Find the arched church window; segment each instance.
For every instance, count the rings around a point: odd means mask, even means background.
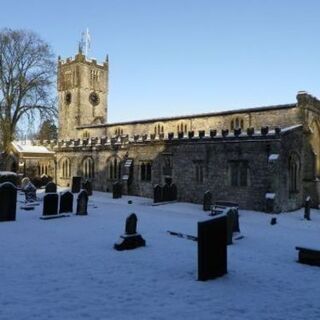
[[[233,119],[232,119],[230,123],[230,129],[232,130],[242,128],[240,129],[244,129],[244,120],[241,118],[237,117]]]
[[[292,153],[289,158],[289,191],[290,193],[294,193],[299,192],[300,172],[300,159],[298,154],[294,153]]]
[[[187,133],[188,127],[186,123],[182,122],[179,124],[178,123],[177,129],[178,134],[180,132]]]
[[[110,180],[119,180],[121,177],[121,163],[122,165],[120,158],[116,157],[113,157],[109,159],[107,163],[107,178]]]
[[[60,167],[61,177],[64,178],[70,178],[71,176],[71,162],[69,158],[62,158],[60,162]]]
[[[95,178],[94,177],[94,160],[90,157],[88,157],[83,160],[82,169],[83,174],[84,178],[89,179]]]
[[[152,165],[151,161],[143,161],[140,166],[140,180],[143,181],[151,181],[152,177]]]
[[[84,131],[83,134],[83,138],[85,139],[90,138],[90,133],[88,131]]]
[[[155,125],[154,130],[155,135],[159,135],[164,133],[164,125],[160,123],[159,123]]]

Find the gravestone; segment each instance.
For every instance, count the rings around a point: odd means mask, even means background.
[[[218,277],[222,276],[227,273],[227,218],[225,214],[223,214],[209,220],[201,222],[198,222],[198,280],[204,281]]]
[[[41,186],[45,186],[50,182],[52,181],[52,178],[44,174],[40,177],[41,183],[40,181],[41,185]],[[54,192],[56,192],[55,190]]]
[[[136,234],[137,232],[137,217],[134,213],[127,217],[126,222],[125,230],[125,234],[129,235]]]
[[[14,184],[10,182],[5,182],[1,184],[0,185],[0,221],[15,221],[16,219],[16,208],[17,194],[17,190]]]
[[[24,177],[21,181],[21,189],[24,189],[30,181],[29,177]]]
[[[45,193],[56,193],[57,191],[57,187],[55,183],[51,181],[50,182],[46,184],[45,189]]]
[[[72,183],[71,192],[74,193],[79,193],[81,189],[81,183],[82,177],[78,176],[73,176],[72,179]]]
[[[170,186],[169,193],[169,201],[176,201],[177,199],[177,188],[175,184],[173,182]]]
[[[25,194],[25,201],[28,202],[33,202],[37,201],[36,193],[37,189],[30,181],[24,186],[23,190]]]
[[[88,214],[87,210],[88,200],[88,195],[86,190],[82,190],[79,194],[77,200],[77,209],[76,214],[79,215],[86,215]]]
[[[231,209],[227,211],[227,245],[231,245],[233,243],[232,240],[234,229],[236,223],[236,219],[237,219],[235,210]]]
[[[212,193],[208,190],[204,193],[203,202],[203,211],[209,211],[211,210],[212,200]]]
[[[122,184],[118,181],[113,184],[113,199],[121,198],[122,196]]]
[[[162,187],[160,185],[156,185],[154,188],[154,203],[158,203],[162,201]]]
[[[137,233],[137,218],[136,214],[132,213],[131,215],[127,217],[126,221],[125,230],[125,234],[121,236],[118,242],[114,244],[114,249],[120,251],[125,250],[129,250],[144,246],[145,246],[145,241],[140,234]]]
[[[58,213],[58,194],[56,193],[49,193],[45,195],[43,199],[43,216],[48,216],[57,215]]]
[[[311,221],[309,220],[311,220],[310,215],[310,211],[311,197],[309,196],[305,199],[304,210],[304,219]]]
[[[74,199],[72,192],[68,191],[67,191],[63,193],[62,193],[60,197],[60,202],[59,213],[72,213],[73,211],[73,197]]]
[[[92,196],[92,182],[90,180],[86,180],[83,184],[82,186],[84,190],[85,188],[86,192],[87,190],[88,196]]]

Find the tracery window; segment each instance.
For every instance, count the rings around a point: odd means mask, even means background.
[[[197,161],[197,163],[196,161],[194,165],[195,173],[195,181],[198,183],[203,183],[204,181],[204,166],[202,161]]]
[[[140,180],[143,181],[151,181],[152,175],[152,163],[149,161],[143,161],[140,166]]]
[[[164,128],[163,124],[159,124],[161,123],[157,124],[156,124],[154,128],[154,131],[155,135],[159,135],[164,133]]]
[[[116,136],[122,136],[123,134],[123,129],[121,128],[116,128],[114,132]]]
[[[88,157],[84,159],[82,165],[82,169],[83,175],[86,179],[90,179],[94,178],[94,160],[90,157]]]
[[[112,157],[112,158],[108,160],[107,165],[107,178],[110,180],[119,180],[121,177],[121,161],[120,159],[116,157]]]
[[[237,161],[229,161],[228,165],[229,175],[229,181],[231,186],[240,187],[244,187],[249,185],[249,168],[248,161],[239,160],[241,161],[235,160]]]
[[[71,162],[69,158],[63,158],[60,163],[61,175],[62,178],[70,178],[71,176]]]
[[[187,133],[188,129],[187,123],[186,125],[184,122],[182,122],[177,125],[177,130],[178,134],[180,132]]]
[[[242,128],[240,129],[244,129],[244,120],[242,118],[236,117],[236,118],[231,120],[230,126],[231,130],[237,129]]]

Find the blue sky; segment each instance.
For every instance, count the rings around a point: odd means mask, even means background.
[[[108,53],[110,60],[109,115],[110,122],[224,110],[295,102],[295,96],[298,90],[305,90],[320,98],[320,21],[319,17],[320,1],[314,0],[220,0],[138,0],[42,1],[38,0],[18,1],[0,1],[0,27],[25,28],[35,31],[51,45],[56,55],[63,58],[74,55],[77,50],[81,32],[88,27],[91,33],[92,41],[90,56],[102,61]]]

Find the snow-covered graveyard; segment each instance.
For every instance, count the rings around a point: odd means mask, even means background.
[[[152,199],[125,196],[120,199],[113,199],[110,193],[95,192],[89,201],[87,217],[73,215],[64,218],[48,220],[39,219],[42,213],[42,203],[31,211],[22,210],[24,196],[18,195],[16,222],[0,222],[0,244],[1,248],[0,269],[0,320],[53,319],[77,320],[86,319],[173,319],[177,320],[196,319],[243,319],[247,320],[270,319],[320,319],[320,267],[297,263],[296,245],[320,249],[320,211],[311,210],[311,221],[303,220],[303,210],[277,215],[277,224],[270,225],[272,215],[258,212],[240,210],[240,228],[244,237],[228,247],[228,272],[225,276],[205,282],[197,281],[197,242],[170,236],[168,230],[197,235],[197,221],[209,219],[208,213],[203,211],[201,205],[186,203],[176,203],[152,206]],[[138,231],[146,241],[146,246],[133,250],[119,252],[112,248],[124,231],[126,217],[133,212],[138,216]],[[44,195],[38,192],[40,198]]]

